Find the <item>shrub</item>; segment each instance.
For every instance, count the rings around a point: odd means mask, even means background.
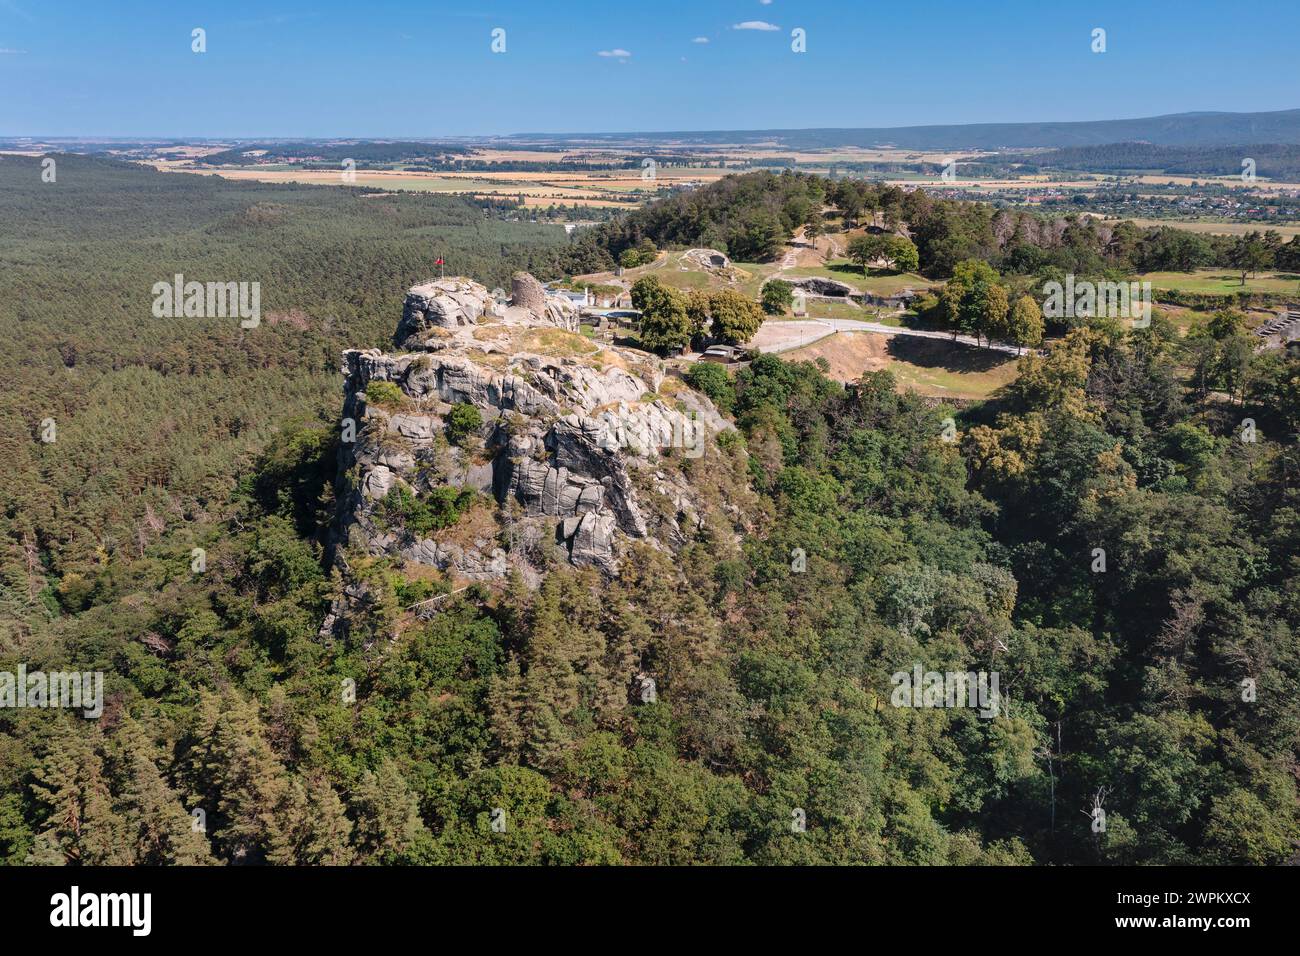
[[[434,531],[450,527],[458,522],[462,514],[472,506],[478,497],[472,488],[457,489],[446,486],[433,488],[422,497],[417,497],[406,485],[398,485],[391,489],[380,504],[380,514],[388,525],[397,523],[417,537],[423,537]]]
[[[453,406],[446,418],[446,434],[449,442],[459,446],[468,436],[477,432],[483,426],[483,417],[475,405],[465,403],[461,403]]]
[[[716,434],[716,442],[719,448],[726,452],[736,447],[745,448],[745,441],[743,436],[739,431],[731,429],[725,429]]]
[[[423,579],[408,581],[399,577],[394,586],[396,597],[401,605],[408,606],[424,601],[435,596],[448,593],[450,589],[450,585],[443,581],[434,581]]]
[[[378,405],[399,405],[404,399],[404,392],[394,383],[382,380],[368,382],[366,389],[367,403]]]
[[[720,411],[728,412],[733,408],[735,398],[734,386],[729,375],[721,365],[704,362],[699,362],[692,365],[686,374],[686,380],[692,387],[709,397]]]

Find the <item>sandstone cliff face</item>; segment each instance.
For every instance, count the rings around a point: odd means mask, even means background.
[[[464,278],[455,277],[433,280],[414,286],[408,291],[395,338],[396,345],[404,349],[423,348],[431,335],[440,331],[453,331],[504,317],[514,324],[543,324],[577,332],[581,324],[577,307],[566,297],[548,293],[533,276],[517,272],[512,281],[512,294],[508,303],[499,303],[482,284]]]
[[[491,296],[483,286],[469,280],[453,278],[433,280],[412,287],[407,294],[401,321],[398,326],[396,337],[399,346],[409,348],[418,347],[425,336],[433,329],[454,329],[477,324],[481,318],[496,311],[496,305]]]
[[[335,553],[390,555],[448,572],[456,579],[490,580],[518,570],[530,581],[550,562],[562,560],[616,574],[620,550],[635,539],[672,549],[685,542],[698,499],[672,459],[701,456],[717,432],[730,426],[706,399],[668,376],[656,357],[631,349],[603,348],[577,333],[578,313],[568,298],[549,296],[530,275],[515,278],[511,302],[498,304],[480,284],[460,278],[425,283],[410,289],[396,337],[403,353],[353,350],[344,353],[344,441],[340,455]],[[469,492],[470,506],[451,525],[434,530],[403,515],[448,494]],[[468,434],[447,427],[455,406],[466,406],[457,417],[482,423]],[[654,500],[653,519],[647,514],[647,495]]]

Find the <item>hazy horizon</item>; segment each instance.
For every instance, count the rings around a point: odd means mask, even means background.
[[[268,141],[317,140],[406,140],[415,141],[447,139],[477,140],[540,137],[635,137],[643,135],[663,136],[673,134],[694,135],[710,133],[748,133],[772,131],[810,131],[824,129],[894,129],[901,130],[951,126],[986,126],[1054,124],[1144,120],[1201,115],[1229,115],[1237,111],[1213,110],[1189,110],[1179,113],[1106,117],[1093,120],[1062,120],[1047,118],[969,123],[915,123],[897,127],[815,126],[791,127],[737,127],[657,129],[534,129],[475,134],[459,133],[429,134],[413,132],[378,135],[344,132],[307,136],[289,136],[270,133],[257,135],[192,133],[183,135],[141,134],[128,135],[84,134],[0,133],[0,138],[13,140],[93,142],[192,141],[262,140]],[[1278,110],[1241,112],[1283,113],[1297,111],[1300,107],[1285,107]]]

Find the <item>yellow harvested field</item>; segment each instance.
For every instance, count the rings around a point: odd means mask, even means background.
[[[526,205],[570,204],[576,201],[591,205],[631,205],[610,196],[621,191],[611,186],[580,186],[580,176],[571,173],[571,184],[558,184],[552,179],[530,181],[524,178],[532,174],[471,174],[376,170],[358,171],[350,181],[345,182],[340,171],[324,170],[274,170],[219,168],[211,169],[157,165],[167,171],[218,175],[228,179],[266,182],[368,187],[394,191],[420,191],[469,194],[483,197],[512,198],[524,195]],[[648,200],[653,192],[638,180],[637,185]],[[628,183],[625,188],[630,198],[635,198],[634,188]]]
[[[574,172],[548,173],[539,171],[517,172],[429,172],[406,170],[359,170],[346,183],[341,171],[325,170],[268,168],[196,167],[185,165],[183,161],[158,161],[153,164],[162,171],[215,175],[234,180],[325,185],[352,185],[395,191],[420,191],[467,194],[487,198],[523,198],[526,206],[581,203],[585,205],[631,207],[652,199],[660,187],[683,182],[696,182],[720,177],[726,171],[670,168],[659,170],[655,180],[644,180],[638,170],[595,170],[590,173]]]

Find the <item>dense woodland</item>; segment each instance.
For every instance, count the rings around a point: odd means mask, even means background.
[[[483,207],[450,198],[238,183],[61,156],[57,184],[42,183],[37,159],[0,158],[0,324],[6,410],[0,417],[0,668],[103,669],[108,701],[101,720],[42,710],[0,710],[0,859],[7,863],[716,863],[974,864],[1282,863],[1297,853],[1300,633],[1300,361],[1252,353],[1238,313],[1216,313],[1183,338],[1161,317],[1141,331],[1095,322],[1064,331],[997,400],[959,410],[897,392],[887,372],[843,388],[812,366],[763,357],[731,377],[716,367],[691,379],[738,423],[701,458],[676,460],[706,501],[739,507],[747,534],[706,522],[678,556],[634,546],[615,579],[556,565],[535,591],[516,580],[450,595],[425,619],[400,610],[445,581],[411,583],[388,560],[356,567],[378,598],[341,641],[320,638],[320,624],[341,583],[321,547],[333,508],[341,348],[388,344],[405,289],[443,255],[449,269],[496,285],[518,267],[552,279],[646,239],[695,244],[704,213],[732,255],[762,252],[769,230],[803,223],[838,186],[793,176],[740,176],[567,239],[559,228],[498,221]],[[1017,242],[999,237],[997,212],[971,205],[871,192],[877,223],[905,225],[934,275],[979,260],[1010,283],[1027,255],[1105,268],[1138,256],[1149,235],[1118,246],[1075,224],[1077,239],[1026,219]],[[151,318],[148,290],[173,275],[262,281],[264,324]],[[970,710],[891,707],[891,673],[924,669],[1000,671],[1010,709],[991,721]],[[627,681],[638,665],[656,674],[657,700],[635,699]],[[1092,833],[1087,812],[1104,800],[1107,832]],[[43,418],[57,421],[57,442],[41,442]],[[206,571],[190,570],[194,546],[207,549]],[[492,831],[497,806],[511,826]]]

